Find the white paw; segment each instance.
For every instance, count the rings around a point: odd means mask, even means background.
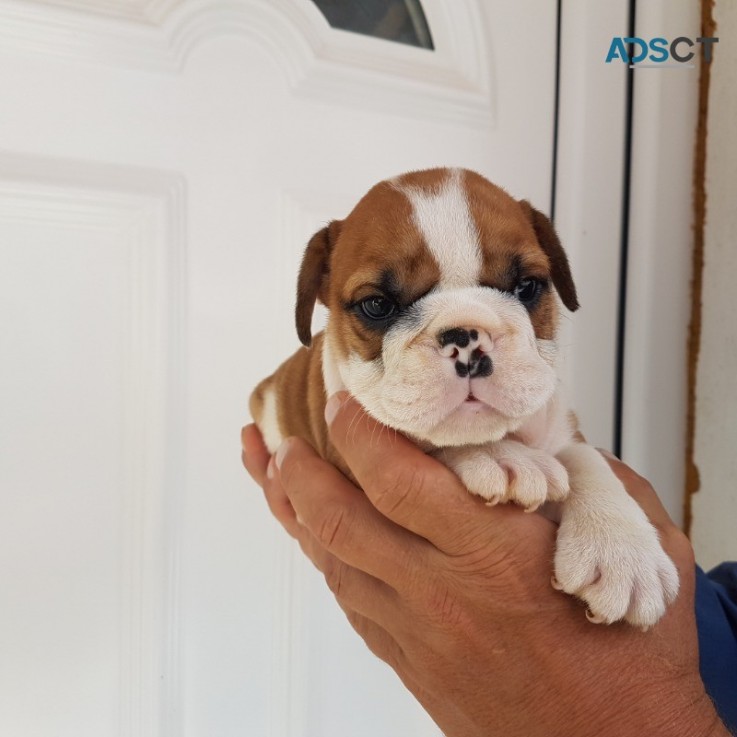
[[[508,502],[514,502],[532,512],[547,501],[561,501],[566,498],[569,488],[567,472],[563,465],[551,455],[515,441],[504,440],[485,446],[445,449],[437,457],[456,473],[469,491],[485,499],[490,505]]]
[[[635,626],[646,629],[654,625],[677,596],[679,585],[678,573],[673,563],[662,548],[656,531],[637,504],[628,497],[617,500],[617,504],[598,510],[599,514],[583,515],[564,513],[558,535],[553,586],[585,601],[588,606],[587,616],[591,622],[608,624],[623,619]]]

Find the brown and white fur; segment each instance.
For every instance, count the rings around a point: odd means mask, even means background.
[[[329,440],[323,416],[326,396],[347,389],[374,418],[408,436],[456,472],[468,489],[491,503],[515,502],[531,512],[546,501],[559,503],[560,522],[554,566],[554,585],[585,600],[591,621],[608,623],[623,619],[641,628],[653,626],[679,591],[676,568],[662,549],[655,529],[598,452],[585,443],[561,395],[554,369],[559,298],[570,311],[578,309],[577,295],[565,254],[549,220],[525,201],[517,201],[476,173],[453,168],[409,173],[374,186],[343,221],[333,221],[313,236],[307,247],[298,279],[296,325],[303,347],[255,389],[249,406],[270,451],[275,451],[283,438],[295,434],[308,440],[321,455],[351,475]],[[326,331],[311,338],[311,318],[317,299],[330,308]]]

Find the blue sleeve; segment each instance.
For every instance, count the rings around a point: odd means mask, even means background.
[[[707,692],[712,699],[721,718],[732,733],[737,735],[737,562],[727,562],[720,565],[707,574],[697,567],[695,604],[700,656],[700,670]]]

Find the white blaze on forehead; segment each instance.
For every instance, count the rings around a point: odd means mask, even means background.
[[[409,199],[413,207],[413,219],[431,254],[439,266],[441,275],[439,285],[440,289],[478,286],[482,263],[482,259],[477,231],[468,204],[460,170],[453,168],[439,190],[428,190],[394,181],[393,185]]]

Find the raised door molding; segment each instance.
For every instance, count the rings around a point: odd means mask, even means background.
[[[65,396],[75,399],[75,409],[87,401],[121,408],[119,414],[108,415],[113,436],[100,441],[120,471],[113,484],[97,491],[116,512],[110,519],[95,517],[77,487],[60,477],[57,492],[70,495],[66,506],[84,516],[108,540],[117,540],[116,562],[106,567],[106,591],[113,592],[117,604],[104,616],[118,635],[105,643],[118,666],[117,710],[121,737],[177,734],[179,715],[179,508],[183,482],[176,459],[183,457],[184,338],[185,198],[184,180],[178,175],[130,168],[3,153],[0,157],[0,225],[9,228],[17,240],[4,243],[5,248],[29,251],[32,232],[40,227],[59,232],[57,238],[37,252],[45,271],[71,247],[97,240],[106,253],[108,277],[123,284],[123,301],[114,308],[104,332],[111,340],[96,347],[102,353],[120,346],[120,377],[100,375],[94,387],[67,388]],[[98,430],[86,426],[83,416],[72,413],[58,432],[93,437]],[[28,316],[21,332],[46,336],[47,322]],[[58,545],[72,545],[71,527],[60,521],[52,535]],[[32,536],[43,533],[42,521],[25,530],[27,548],[36,552]],[[90,577],[71,567],[65,585],[70,587]],[[28,400],[21,398],[11,403],[11,409],[25,415]],[[23,349],[10,343],[10,350],[24,357]],[[127,273],[117,274],[118,263],[127,264]],[[53,568],[57,560],[48,558],[46,567]],[[66,624],[57,624],[62,640]],[[86,278],[94,280],[100,276],[93,270]],[[29,482],[19,475],[20,486]],[[96,399],[87,399],[88,389]]]
[[[424,0],[423,6],[437,49],[430,51],[331,28],[316,6],[307,0],[103,0],[1,0],[0,5],[0,48],[37,54],[48,54],[68,59],[166,73],[181,73],[192,50],[204,41],[224,35],[239,35],[268,48],[281,68],[294,92],[308,97],[396,113],[491,127],[495,120],[492,55],[484,35],[484,4],[478,0]]]

